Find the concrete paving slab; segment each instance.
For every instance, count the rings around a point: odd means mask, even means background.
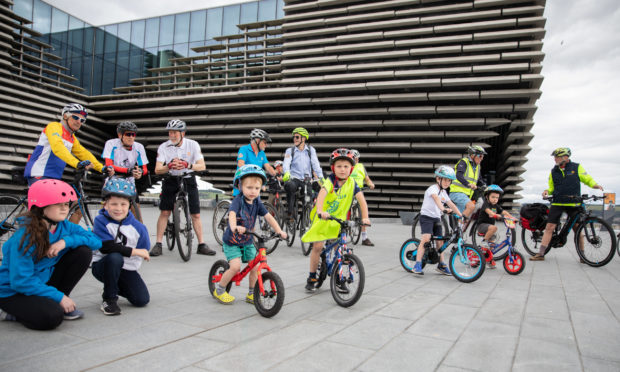
[[[532,371],[536,370],[549,372],[554,371],[560,372],[571,371],[581,371],[582,369],[580,358],[575,345],[562,344],[534,339],[530,339],[522,336],[520,339],[516,354],[512,371]]]

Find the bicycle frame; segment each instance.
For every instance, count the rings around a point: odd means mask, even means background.
[[[566,244],[568,235],[575,225],[578,225],[586,219],[591,214],[587,210],[583,201],[579,206],[579,210],[574,216],[567,220],[564,224],[558,223],[555,229],[550,242],[550,246],[558,248],[562,247]]]
[[[338,279],[342,280],[343,275],[342,270],[342,260],[345,254],[349,254],[352,253],[351,249],[347,246],[346,242],[347,240],[346,229],[341,224],[341,230],[338,238],[330,243],[326,243],[321,253],[326,259],[325,263],[327,267],[327,275],[331,275],[334,265],[337,265],[338,269]],[[333,251],[333,254],[328,254]]]
[[[27,204],[27,196],[23,196],[18,202],[13,210],[8,214],[6,218],[1,221],[0,222],[0,235],[4,234],[8,231],[14,230],[16,226],[12,223],[7,225],[7,220],[11,219],[18,209],[23,205]]]
[[[457,226],[450,232],[450,236],[432,236],[429,242],[431,245],[431,249],[436,249],[433,244],[436,240],[443,240],[444,242],[438,251],[438,255],[442,253],[451,245],[455,245],[454,249],[457,249],[460,259],[462,263],[466,263],[462,248],[464,241],[462,236],[463,232],[462,228],[454,216],[451,216],[450,223]],[[424,255],[428,255],[428,250],[426,250]]]

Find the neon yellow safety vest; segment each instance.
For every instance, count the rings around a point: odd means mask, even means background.
[[[355,186],[355,182],[352,177],[348,177],[347,181],[334,193],[334,187],[329,178],[323,178],[322,187],[326,189],[328,193],[324,200],[323,211],[327,212],[332,216],[340,219],[345,220],[350,209],[354,195]],[[334,221],[326,220],[315,218],[316,212],[316,205],[311,212],[310,216],[313,221],[312,226],[302,237],[302,242],[312,242],[328,240],[337,238],[340,231],[340,224]]]
[[[461,161],[466,161],[467,169],[464,175],[465,180],[469,183],[477,184],[480,173],[480,166],[476,165],[474,169],[471,161],[467,158],[464,158],[458,161],[454,167],[456,172],[458,165]],[[452,182],[450,189],[451,193],[456,192],[465,193],[470,199],[472,196],[474,191],[465,185],[461,184],[461,182],[457,179]]]
[[[357,163],[353,169],[353,170],[350,176],[352,178],[356,181],[355,182],[360,189],[364,187],[364,181],[366,177],[366,172],[365,168],[362,163]]]

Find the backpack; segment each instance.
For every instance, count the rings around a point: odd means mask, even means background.
[[[521,208],[520,213],[521,219],[521,223],[522,227],[531,230],[540,230],[544,229],[547,221],[547,217],[549,212],[549,208],[546,204],[538,203],[534,203],[530,204],[524,204]]]

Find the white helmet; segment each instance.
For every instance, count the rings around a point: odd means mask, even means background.
[[[83,115],[86,118],[88,114],[87,113],[86,109],[81,105],[77,103],[70,103],[63,107],[61,116],[62,114],[63,118],[65,113],[75,113]]]
[[[176,131],[180,131],[185,132],[187,128],[187,126],[185,122],[181,120],[177,119],[173,119],[168,122],[166,126],[166,130],[171,131],[169,130]]]

